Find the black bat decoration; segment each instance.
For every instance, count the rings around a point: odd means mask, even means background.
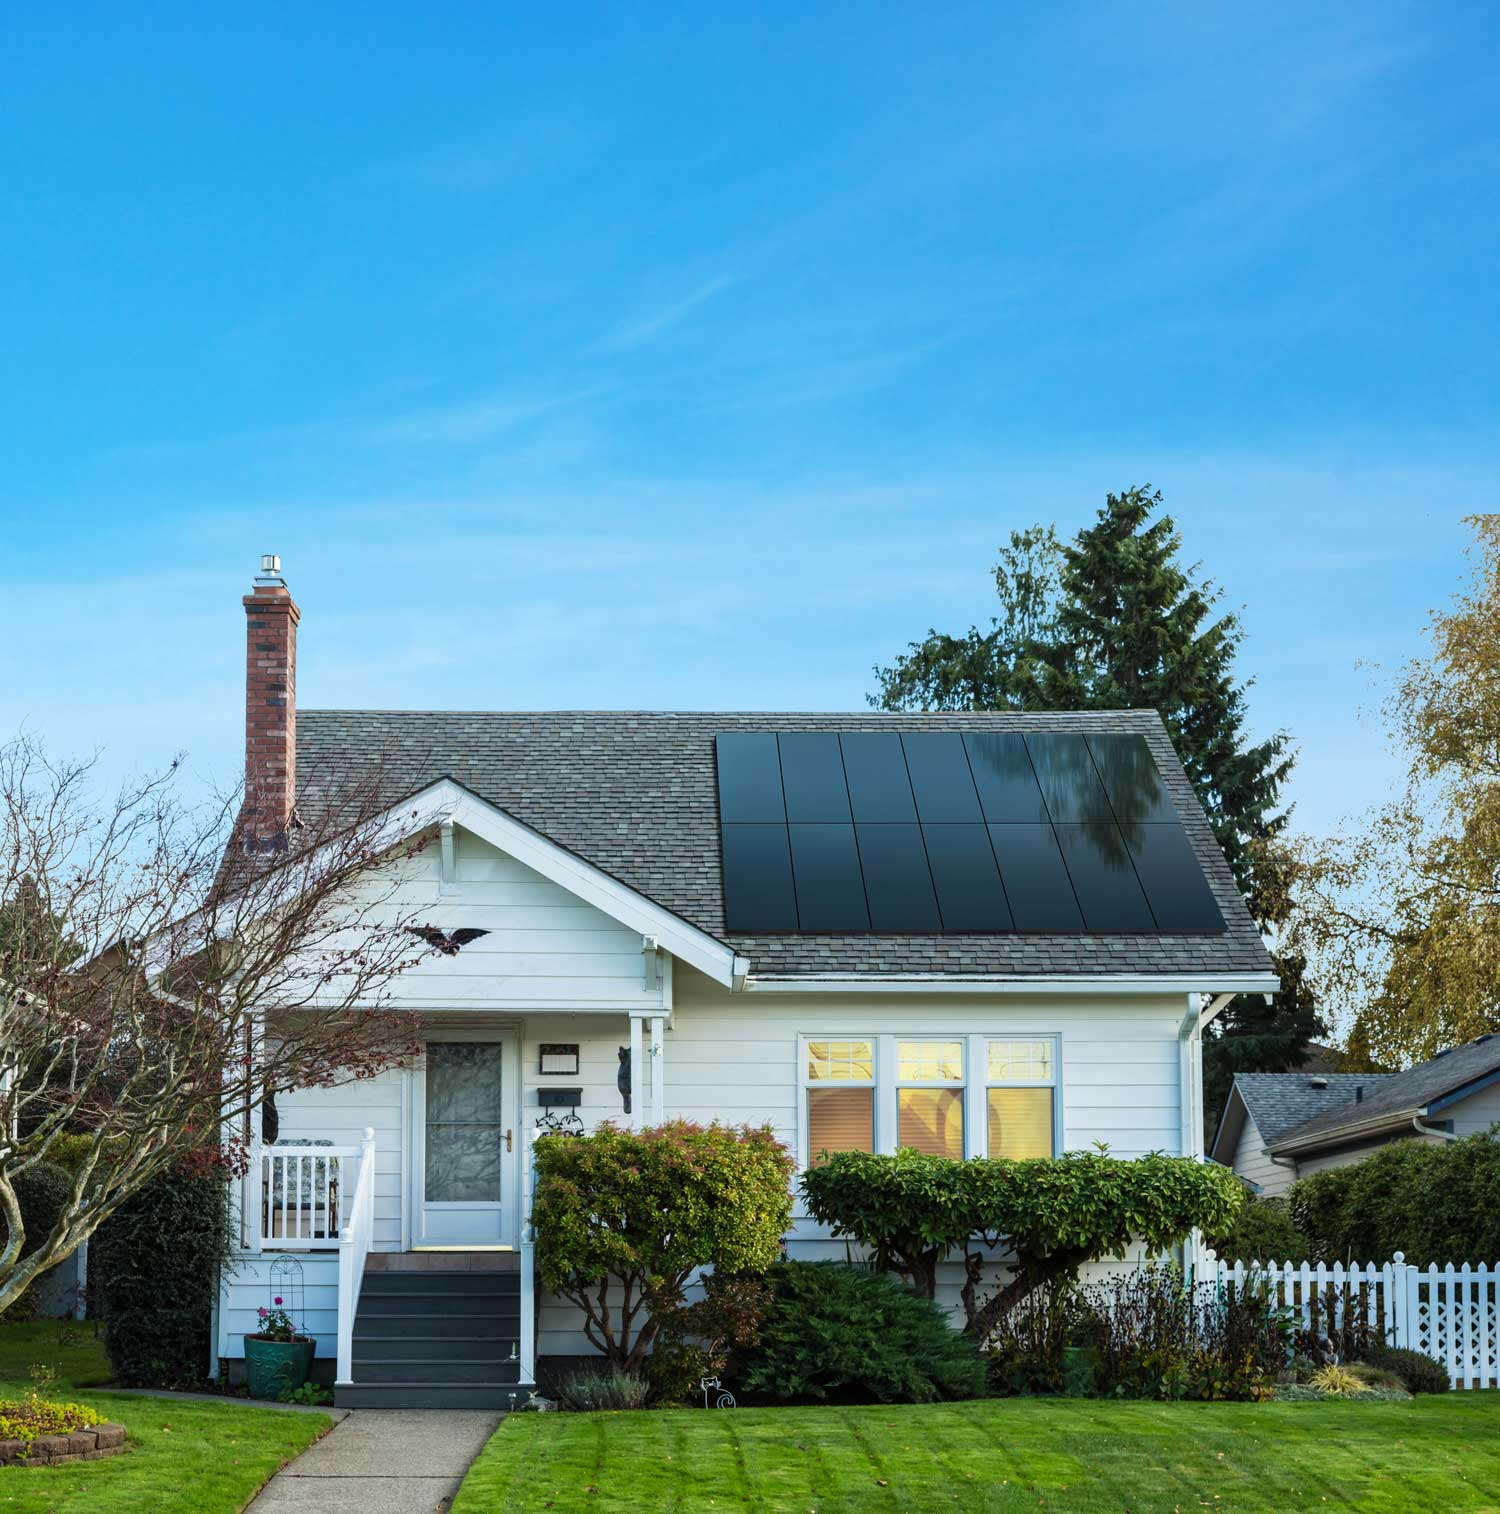
[[[460,948],[489,933],[486,929],[462,928],[447,933],[434,926],[420,925],[405,927],[408,931],[442,954],[450,956],[456,955]]]

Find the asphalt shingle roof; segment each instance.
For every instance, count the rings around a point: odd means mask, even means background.
[[[1365,1082],[1368,1091],[1357,1104],[1350,1098],[1336,1106],[1313,1114],[1295,1127],[1287,1128],[1274,1137],[1261,1128],[1268,1145],[1283,1139],[1336,1135],[1350,1126],[1366,1124],[1387,1117],[1393,1120],[1418,1113],[1430,1103],[1500,1069],[1500,1036],[1486,1036],[1440,1055],[1403,1072],[1379,1077],[1345,1075],[1351,1084]]]
[[[1241,1096],[1264,1142],[1269,1144],[1324,1112],[1353,1105],[1356,1087],[1364,1086],[1366,1101],[1376,1087],[1393,1076],[1378,1074],[1327,1074],[1299,1071],[1290,1073],[1235,1074],[1234,1088]]]
[[[950,974],[954,976],[1268,973],[1271,961],[1159,718],[1154,711],[1023,714],[600,712],[485,713],[298,710],[299,806],[315,805],[320,787],[378,767],[386,788],[400,798],[446,776],[746,956],[758,976],[861,973]],[[1205,934],[731,935],[725,929],[713,737],[722,732],[893,731],[1137,732],[1146,738],[1226,922],[1226,931]]]

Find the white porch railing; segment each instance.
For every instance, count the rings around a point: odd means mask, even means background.
[[[361,1148],[306,1144],[284,1144],[258,1148],[253,1169],[253,1223],[252,1250],[292,1250],[335,1249],[339,1243],[341,1203],[353,1162]]]
[[[1342,1326],[1351,1310],[1363,1315],[1371,1333],[1384,1338],[1390,1345],[1418,1349],[1446,1365],[1452,1387],[1468,1389],[1500,1387],[1500,1267],[1470,1265],[1420,1268],[1406,1264],[1400,1251],[1385,1264],[1261,1263],[1255,1264],[1216,1262],[1205,1274],[1222,1285],[1256,1283],[1266,1287],[1273,1302],[1297,1314],[1304,1328]]]
[[[352,1384],[352,1350],[354,1323],[367,1259],[372,1245],[374,1218],[375,1138],[374,1128],[366,1128],[360,1150],[359,1168],[348,1221],[339,1236],[338,1322],[336,1384]]]

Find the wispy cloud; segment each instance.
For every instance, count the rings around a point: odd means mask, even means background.
[[[710,279],[683,296],[621,326],[607,336],[603,345],[618,349],[628,349],[645,345],[684,319],[692,312],[739,282],[737,276],[722,274]]]
[[[529,396],[501,393],[447,405],[424,407],[363,428],[369,441],[387,444],[461,444],[479,442],[516,429],[528,423],[581,404],[606,392],[605,386],[594,386],[566,394]]]
[[[479,141],[450,144],[403,158],[394,165],[396,176],[420,189],[462,196],[486,193],[535,176],[553,172],[568,163],[575,162],[598,144],[601,133],[572,113],[521,123],[504,135]]]

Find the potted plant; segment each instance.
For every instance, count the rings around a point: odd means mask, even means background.
[[[244,1337],[248,1391],[251,1398],[275,1400],[300,1387],[307,1380],[316,1343],[314,1339],[298,1331],[289,1314],[282,1306],[284,1300],[280,1296],[273,1298],[273,1308],[258,1308],[259,1330]]]

